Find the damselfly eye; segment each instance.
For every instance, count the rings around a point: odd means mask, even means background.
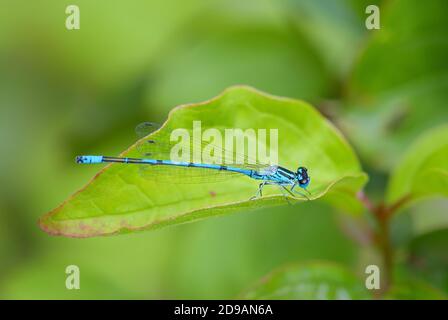
[[[297,175],[301,178],[303,177],[305,179],[308,177],[307,170],[305,167],[299,167],[297,170]]]

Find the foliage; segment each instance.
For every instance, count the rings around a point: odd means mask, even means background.
[[[0,145],[3,156],[0,160],[0,297],[11,298],[187,298],[277,297],[280,288],[297,288],[298,282],[309,284],[315,295],[291,289],[283,298],[347,298],[336,294],[341,287],[352,298],[445,299],[448,292],[447,231],[447,80],[446,1],[397,0],[393,1],[288,1],[259,0],[237,1],[133,1],[75,0],[81,9],[81,30],[69,31],[64,28],[65,3],[48,0],[36,2],[12,2],[0,14]],[[292,130],[280,134],[280,142],[292,147],[281,155],[281,163],[295,170],[301,161],[310,168],[312,201],[289,200],[299,204],[290,206],[271,188],[265,200],[247,201],[257,187],[250,179],[208,184],[203,188],[179,185],[174,191],[141,178],[131,167],[109,166],[80,192],[39,221],[48,233],[88,238],[51,237],[37,228],[34,222],[96,174],[99,168],[75,165],[73,159],[76,154],[120,154],[134,139],[132,127],[147,119],[163,123],[173,106],[192,102],[196,104],[173,111],[163,130],[187,125],[189,113],[197,109],[208,125],[258,127],[285,125]],[[367,264],[381,266],[381,290],[367,293],[362,290]],[[78,264],[82,271],[81,290],[65,290],[65,267],[70,264]],[[365,30],[365,6],[376,3],[381,9],[381,30]],[[236,84],[248,84],[274,96],[242,86],[233,87],[206,104],[197,104]],[[160,230],[110,237],[93,236],[156,228]],[[174,198],[183,201],[159,208],[147,199],[166,204]],[[149,198],[133,191],[139,186],[150,192]],[[257,207],[257,213],[225,215],[229,212],[246,212]],[[233,110],[229,99],[235,99],[241,107]],[[268,274],[266,284],[257,280]],[[121,169],[125,181],[117,179]],[[96,211],[91,200],[102,208]],[[230,113],[238,114],[239,124]]]
[[[362,281],[341,266],[329,264],[317,263],[316,262],[297,266],[289,266],[276,271],[262,279],[259,284],[249,290],[241,297],[247,299],[258,299],[262,300],[273,299],[305,299],[312,300],[316,299],[321,300],[336,299],[340,300],[357,299],[366,299],[370,298],[370,294]]]
[[[191,184],[161,183],[150,174],[142,176],[138,167],[119,164],[113,164],[102,170],[88,185],[62,205],[41,220],[41,227],[49,233],[73,236],[89,236],[161,227],[244,209],[279,205],[288,203],[277,188],[258,200],[249,200],[255,192],[259,184],[245,177],[219,183]],[[235,87],[226,91],[219,97],[198,105],[183,106],[173,110],[164,126],[148,138],[156,141],[163,140],[173,130],[181,128],[192,128],[193,121],[200,121],[202,130],[219,127],[224,138],[224,128],[279,130],[279,154],[280,164],[294,170],[301,165],[307,167],[312,177],[313,182],[310,186],[311,200],[320,198],[329,193],[329,200],[344,206],[349,210],[359,210],[357,206],[347,206],[353,203],[356,193],[362,186],[366,179],[352,150],[337,130],[314,109],[303,102],[269,96],[245,87]],[[127,157],[140,157],[136,147],[137,143],[120,155]],[[167,177],[168,182],[175,177]]]
[[[432,130],[416,141],[400,162],[391,177],[391,181],[388,191],[388,201],[393,202],[405,198],[412,200],[416,200],[423,197],[448,196],[448,126],[444,126]]]

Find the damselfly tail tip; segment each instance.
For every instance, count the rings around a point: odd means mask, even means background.
[[[82,156],[76,156],[76,163],[80,164],[85,163],[85,159],[84,158],[86,157]]]
[[[81,156],[77,156],[76,159],[76,163],[81,164],[97,164],[102,162],[103,160],[103,156],[88,156],[85,155]]]

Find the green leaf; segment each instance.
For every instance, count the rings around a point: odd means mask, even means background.
[[[396,170],[393,172],[388,189],[387,198],[389,203],[393,203],[403,199],[407,199],[413,201],[426,197],[443,196],[448,196],[448,126],[445,125],[431,130],[419,138],[406,154],[397,166]]]
[[[412,232],[414,236],[417,236],[429,233],[433,231],[438,230],[445,228],[448,228],[448,215],[446,214],[446,210],[448,206],[448,198],[441,198],[439,199],[434,199],[430,201],[423,201],[415,204],[409,212],[408,216],[409,215],[412,221]]]
[[[162,184],[142,176],[137,165],[114,164],[107,166],[96,175],[89,184],[76,193],[61,205],[40,219],[40,227],[50,234],[83,237],[157,228],[247,209],[287,204],[284,198],[276,187],[266,187],[263,198],[253,201],[248,200],[256,191],[258,182],[246,177],[241,177],[218,183],[192,184]],[[203,130],[209,128],[278,129],[279,164],[294,170],[299,166],[306,166],[309,170],[312,181],[309,187],[312,201],[329,194],[325,199],[354,212],[360,208],[351,201],[335,201],[335,198],[354,199],[355,195],[367,180],[353,151],[339,132],[311,106],[301,101],[271,96],[244,86],[238,86],[229,89],[219,96],[203,103],[178,107],[171,112],[167,121],[162,128],[150,136],[156,139],[160,135],[166,135],[176,128],[191,128],[193,120],[201,121]],[[139,157],[135,144],[120,155],[131,157]]]
[[[384,299],[401,300],[446,300],[448,297],[441,291],[435,288],[423,281],[415,278],[408,278],[404,281],[399,281],[390,288],[387,293],[384,297]]]
[[[242,299],[281,299],[285,300],[302,299],[338,300],[355,299],[367,299],[371,298],[364,284],[363,280],[359,279],[343,267],[335,264],[323,263],[314,262],[300,265],[292,265],[273,272],[264,278],[252,288],[242,295]]]
[[[434,286],[439,288],[448,292],[448,254],[447,250],[448,246],[448,229],[442,229],[422,235],[413,239],[409,246],[408,264],[413,272],[418,278],[426,280]]]
[[[342,126],[350,136],[358,151],[369,165],[388,171],[396,164],[396,160],[421,133],[435,126],[442,125],[448,117],[446,102],[448,98],[448,43],[446,39],[448,27],[444,19],[448,4],[445,0],[436,0],[426,3],[416,0],[399,0],[385,2],[381,9],[381,30],[369,31],[371,38],[354,66],[348,89],[350,98],[348,103],[351,107],[348,117],[344,117]]]

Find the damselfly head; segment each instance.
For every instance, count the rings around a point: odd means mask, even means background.
[[[301,188],[305,188],[309,185],[310,181],[310,177],[308,175],[307,169],[304,167],[300,167],[297,169],[296,178]]]

